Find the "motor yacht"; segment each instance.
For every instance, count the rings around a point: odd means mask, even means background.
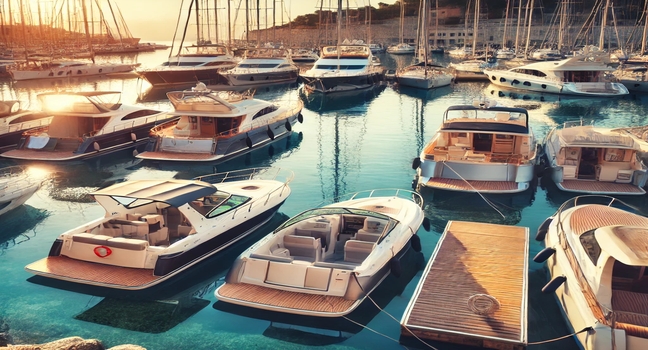
[[[395,45],[389,46],[386,50],[387,53],[397,55],[403,55],[414,54],[415,52],[415,46],[411,45],[407,43],[400,43]]]
[[[289,51],[284,49],[263,48],[253,49],[247,51],[244,58],[234,68],[220,73],[228,80],[230,85],[240,87],[250,87],[273,84],[286,83],[293,83],[297,81],[299,69],[293,62],[290,57]]]
[[[535,176],[536,154],[536,142],[529,124],[528,112],[522,108],[501,107],[491,102],[484,102],[473,105],[459,105],[449,107],[444,114],[442,125],[424,148],[419,157],[414,158],[412,166],[417,172],[413,187],[424,187],[454,191],[493,193],[513,193],[528,190]]]
[[[290,104],[280,105],[253,98],[253,94],[249,91],[241,93],[232,91],[212,91],[203,84],[199,84],[191,90],[170,92],[166,93],[175,110],[168,114],[177,118],[156,126],[150,132],[151,138],[143,153],[136,154],[137,158],[153,160],[176,161],[198,161],[221,162],[244,154],[289,136],[292,132],[292,128],[298,121],[303,122],[302,114],[303,102],[299,99]]]
[[[41,186],[41,182],[31,177],[23,166],[10,166],[8,167],[0,168],[0,215],[4,214],[18,207],[26,202]]]
[[[583,125],[582,121],[566,122],[562,127],[553,128],[547,135],[544,141],[544,161],[548,174],[560,190],[579,193],[617,195],[641,195],[645,194],[644,186],[648,177],[647,168],[637,155],[641,148],[638,141],[624,131],[590,125]]]
[[[31,61],[25,63],[17,64],[9,67],[8,71],[14,81],[19,81],[39,79],[52,79],[71,78],[102,75],[131,72],[141,64],[137,63],[99,63],[72,61]]]
[[[648,264],[646,245],[648,218],[637,214],[632,207],[612,197],[580,196],[566,201],[552,217],[548,218],[538,229],[536,239],[544,242],[546,248],[535,256],[534,261],[541,263],[545,261],[550,280],[543,288],[542,292],[554,294],[568,323],[575,333],[574,337],[580,348],[588,350],[604,350],[611,349],[640,350],[648,347],[648,277],[644,273]]]
[[[373,190],[355,193],[348,198],[329,205],[305,211],[290,219],[241,254],[235,261],[225,279],[225,283],[216,290],[215,295],[219,301],[248,307],[285,313],[321,317],[340,317],[353,311],[390,273],[390,266],[398,265],[398,259],[411,247],[420,250],[420,242],[416,234],[424,219],[422,199],[418,193],[402,190]]]
[[[26,266],[28,272],[48,278],[115,289],[138,290],[148,288],[168,279],[213,255],[224,250],[268,221],[277,211],[290,194],[289,182],[294,178],[292,172],[269,168],[257,168],[232,172],[207,175],[188,180],[169,179],[153,180],[129,180],[99,190],[91,194],[95,201],[105,209],[104,215],[63,233],[57,237],[49,251],[48,256]]]
[[[21,139],[23,132],[30,129],[47,126],[51,122],[52,116],[41,111],[33,110],[28,110],[22,109],[20,101],[12,100],[0,101],[0,152],[16,147]]]
[[[484,73],[488,76],[492,84],[516,90],[544,92],[559,94],[598,97],[610,97],[626,95],[630,92],[623,84],[614,82],[606,75],[614,70],[605,64],[598,61],[582,60],[576,57],[558,61],[546,61],[533,63],[506,70],[484,69]]]
[[[87,159],[143,145],[148,142],[150,128],[160,123],[178,117],[142,106],[121,104],[121,91],[93,91],[89,92],[61,92],[43,93],[38,95],[43,111],[52,118],[48,125],[24,131],[16,149],[2,153],[2,157],[23,160],[63,161]]]

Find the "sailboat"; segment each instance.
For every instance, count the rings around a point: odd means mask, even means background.
[[[405,15],[404,4],[402,0],[400,3],[400,16],[399,39],[399,43],[395,45],[389,46],[386,51],[387,53],[400,55],[401,54],[415,54],[415,47],[409,44],[404,42],[404,13]]]
[[[419,18],[419,33],[417,42],[418,48],[418,59],[419,63],[407,67],[396,72],[395,76],[399,85],[425,89],[429,89],[444,86],[451,85],[454,76],[439,66],[431,65],[428,58],[429,52],[429,45],[427,25],[428,7],[427,0],[423,0],[420,5]]]

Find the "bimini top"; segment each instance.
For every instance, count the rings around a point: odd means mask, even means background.
[[[117,110],[121,105],[121,92],[117,91],[91,91],[89,92],[59,92],[43,93],[38,95],[43,111],[53,114],[101,114]]]
[[[204,84],[200,83],[191,90],[168,92],[167,96],[177,113],[172,114],[187,114],[181,112],[196,112],[204,114],[215,113],[229,113],[238,107],[233,104],[245,100],[253,99],[253,91],[248,91],[241,93],[233,91],[214,91],[207,89]]]
[[[450,106],[444,114],[442,130],[464,130],[487,131],[494,131],[529,134],[528,117],[527,109],[496,106],[491,107],[487,104],[482,103],[476,106],[470,105],[462,105]]]
[[[212,194],[217,191],[216,187],[206,182],[193,180],[185,180],[168,179],[164,180],[133,180],[113,185],[90,194],[93,196],[109,196],[120,203],[127,208],[132,208],[147,204],[151,202],[162,202],[177,207],[196,199]]]
[[[648,231],[645,227],[633,226],[609,226],[596,229],[595,234],[596,240],[601,248],[616,260],[628,265],[639,266],[648,266],[648,249],[645,248],[648,246]]]
[[[533,63],[510,69],[510,71],[518,72],[522,72],[526,70],[551,71],[614,71],[614,69],[599,61],[583,61],[578,56],[558,61],[545,61]]]
[[[565,146],[574,145],[585,146],[608,147],[632,149],[640,150],[640,147],[631,136],[620,133],[622,132],[604,128],[596,128],[591,125],[585,125],[583,126],[575,126],[565,128],[559,131],[559,137],[561,145]]]

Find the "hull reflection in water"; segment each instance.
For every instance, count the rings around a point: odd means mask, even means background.
[[[28,205],[23,205],[0,217],[0,227],[3,227],[0,231],[0,255],[2,255],[6,250],[24,242],[31,240],[36,235],[35,227],[50,215],[45,209],[38,209]]]
[[[448,85],[442,87],[431,89],[421,89],[404,86],[397,86],[396,90],[400,93],[411,97],[420,99],[425,100],[431,100],[445,96],[453,92],[453,87]]]
[[[386,85],[382,84],[377,84],[368,89],[352,91],[343,93],[331,94],[310,93],[304,89],[300,89],[300,96],[304,102],[304,107],[310,110],[320,112],[331,111],[351,108],[370,102],[374,99],[379,96],[381,92],[385,89]]]

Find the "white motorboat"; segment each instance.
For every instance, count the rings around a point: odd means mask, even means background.
[[[141,64],[137,63],[98,63],[71,61],[50,61],[44,62],[36,61],[12,66],[7,70],[14,81],[19,81],[39,79],[50,79],[73,78],[131,72]]]
[[[442,125],[425,147],[418,158],[414,159],[412,167],[417,170],[415,186],[454,191],[494,193],[513,193],[527,190],[535,176],[536,152],[536,142],[529,124],[528,112],[522,108],[492,106],[488,103],[481,103],[474,106],[467,105],[451,106],[445,112]]]
[[[564,58],[564,57],[560,51],[556,49],[546,48],[543,48],[535,50],[531,53],[530,59],[540,61],[549,61],[560,60]]]
[[[166,62],[159,66],[155,67],[138,69],[137,74],[142,78],[154,86],[164,86],[202,82],[206,84],[227,84],[227,80],[220,74],[220,71],[231,69],[235,67],[239,60],[232,54],[228,48],[222,45],[197,45],[183,47],[181,53],[172,57]]]
[[[283,83],[293,83],[297,81],[299,69],[293,62],[290,57],[289,51],[284,49],[264,48],[247,50],[245,57],[234,68],[220,72],[228,81],[230,85],[240,87],[252,87],[256,86]]]
[[[648,67],[644,66],[628,66],[630,67],[619,66],[614,72],[614,76],[617,82],[622,83],[629,91],[642,92],[648,92],[648,78],[646,74]]]
[[[564,191],[593,194],[622,195],[641,195],[645,194],[644,186],[648,177],[647,168],[639,158],[638,153],[641,149],[637,140],[627,133],[621,130],[584,125],[580,121],[565,123],[562,128],[555,127],[547,135],[544,142],[545,165],[557,187]]]
[[[405,55],[414,54],[415,52],[415,46],[411,45],[407,43],[400,43],[395,45],[389,46],[386,50],[387,53],[397,55]]]
[[[0,169],[0,215],[4,214],[18,207],[26,202],[41,186],[41,182],[36,180],[27,173],[24,167],[20,166],[11,166]]]
[[[483,70],[491,65],[485,60],[473,59],[475,60],[466,60],[456,63],[450,63],[448,67],[455,70],[459,72],[466,72],[483,74]]]
[[[469,57],[473,56],[473,52],[472,47],[468,46],[464,46],[462,47],[456,47],[452,49],[444,51],[450,56],[450,57],[460,59],[465,59]]]
[[[132,180],[116,184],[92,193],[94,200],[106,210],[105,215],[59,235],[53,244],[47,257],[26,266],[28,272],[49,278],[116,289],[138,290],[153,286],[174,276],[213,255],[224,250],[268,221],[277,211],[290,194],[289,182],[294,178],[292,172],[279,169],[263,168],[208,175],[189,180]]]
[[[581,196],[570,199],[561,206],[557,212],[540,226],[536,235],[537,240],[544,241],[546,248],[536,255],[534,262],[546,262],[550,280],[542,290],[546,293],[554,293],[567,321],[576,334],[574,338],[583,350],[640,350],[648,348],[648,277],[644,272],[648,266],[647,234],[648,218],[637,214],[633,208],[613,197]]]
[[[581,60],[578,56],[559,61],[546,61],[533,63],[506,70],[484,69],[484,73],[489,77],[491,83],[499,86],[518,90],[544,92],[560,94],[599,97],[609,97],[626,95],[630,92],[623,84],[610,81],[606,74],[615,70],[600,61]]]
[[[396,71],[395,78],[399,85],[424,89],[430,89],[449,85],[454,81],[454,76],[441,67],[433,65],[418,64],[416,65],[412,65]]]
[[[355,193],[347,200],[305,211],[290,219],[240,255],[228,273],[224,284],[215,291],[218,301],[284,313],[323,317],[340,317],[351,312],[390,274],[390,266],[398,265],[398,260],[410,247],[420,250],[420,241],[416,234],[424,219],[422,198],[418,193],[402,190],[374,190]]]
[[[241,93],[232,91],[213,91],[206,88],[204,84],[199,84],[195,89],[184,91],[166,93],[175,110],[168,114],[177,118],[161,124],[151,130],[151,138],[144,152],[137,154],[136,158],[155,160],[180,161],[200,161],[221,162],[257,149],[288,136],[292,133],[292,128],[298,121],[303,122],[302,114],[303,102],[299,99],[290,105],[278,105],[254,98],[250,92]]]
[[[21,139],[23,132],[30,129],[47,126],[51,122],[52,116],[40,111],[21,109],[21,105],[19,101],[13,100],[0,101],[0,152],[16,147]]]
[[[319,59],[312,68],[300,74],[300,78],[304,82],[305,88],[311,92],[325,93],[346,92],[371,88],[383,79],[383,69],[379,66],[372,65],[372,55],[368,46],[361,41],[347,42],[344,43],[337,46],[326,46],[322,48]]]
[[[138,146],[148,142],[150,129],[157,124],[176,117],[160,111],[150,109],[143,106],[125,105],[120,104],[121,91],[93,91],[91,92],[77,92],[43,93],[38,95],[43,111],[52,118],[49,125],[25,131],[16,149],[2,153],[2,157],[26,160],[59,161],[86,159]]]
[[[319,59],[319,55],[312,49],[307,49],[303,48],[301,49],[297,49],[292,51],[291,54],[291,58],[293,62],[298,63],[311,63],[315,62]]]
[[[495,53],[495,57],[498,59],[511,59],[516,57],[516,53],[513,49],[504,47],[506,48],[504,48],[498,49]]]

